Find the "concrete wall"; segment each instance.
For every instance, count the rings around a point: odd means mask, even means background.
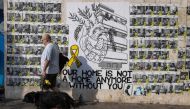
[[[66,83],[62,83],[61,86],[60,90],[62,91],[66,91],[68,93],[76,99],[78,99],[81,93],[85,101],[95,101],[97,100],[101,102],[117,102],[122,103],[120,102],[127,103],[144,103],[163,104],[182,105],[190,105],[190,92],[185,92],[177,94],[174,93],[170,94],[159,94],[161,95],[154,94],[150,94],[146,96],[127,96],[124,92],[123,90],[107,90],[105,89],[101,90],[97,90],[73,89],[69,88],[68,84]],[[81,0],[79,1],[85,2],[89,1],[94,2],[99,2],[120,1],[126,1],[132,4],[139,4],[143,3],[148,4],[158,4],[156,5],[163,4],[175,4],[179,5],[179,25],[185,25],[190,26],[190,17],[188,16],[186,16],[186,6],[189,5],[190,5],[190,0]],[[15,98],[13,99],[22,98],[25,94],[25,93],[37,90],[41,90],[40,89],[39,87],[23,87],[13,86],[15,87],[6,86],[6,98]],[[78,1],[80,0],[65,0],[65,2],[73,2]]]
[[[98,90],[95,95],[96,95],[96,98],[101,102],[116,102],[135,103],[144,103],[163,104],[182,105],[190,105],[190,101],[189,103],[190,97],[190,92],[185,92],[178,94],[173,93],[171,94],[159,94],[161,95],[154,94],[150,94],[146,96],[128,96],[125,94],[124,94],[123,90]],[[179,12],[178,17],[179,25],[183,25],[190,26],[190,21],[189,19],[190,17],[186,15],[186,8],[189,4],[190,6],[190,0],[118,0],[116,1],[125,1],[130,3],[131,4],[154,4],[158,5],[169,4],[174,4],[178,6],[179,6]],[[73,89],[68,90],[69,87],[65,85],[63,85],[62,89],[66,91],[72,95],[76,100],[78,96],[79,98],[79,93],[77,94],[72,93]],[[87,95],[89,94],[85,92],[87,91],[85,90],[81,91],[78,91],[82,93],[84,91],[84,94],[81,94],[85,97],[83,98],[88,101],[89,100],[92,98],[94,98],[94,95],[93,94]],[[117,0],[93,0],[99,2],[97,1],[104,2],[102,1],[111,2],[115,1]],[[92,0],[81,0],[84,1],[94,1]],[[75,1],[77,0],[73,0],[71,1]],[[89,96],[92,95],[92,97]]]

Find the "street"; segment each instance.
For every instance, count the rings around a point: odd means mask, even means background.
[[[153,104],[140,104],[136,103],[138,104],[126,103],[86,103],[86,104],[76,108],[74,109],[190,109],[190,106],[185,106],[173,105],[169,105]],[[35,104],[26,103],[22,102],[22,100],[8,100],[4,102],[0,102],[0,109],[35,109],[37,108],[33,105]]]

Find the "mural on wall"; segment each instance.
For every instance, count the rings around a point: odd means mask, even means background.
[[[87,2],[68,2],[66,7],[67,13],[66,12],[67,19],[66,21],[69,26],[69,35],[70,45],[79,45],[79,51],[78,58],[82,64],[80,68],[73,66],[70,68],[76,70],[75,77],[85,79],[87,74],[93,86],[98,86],[94,89],[124,89],[128,83],[131,83],[131,77],[132,79],[131,71],[128,71],[128,28],[129,24],[128,15],[128,3],[118,2],[101,3]],[[71,80],[78,81],[70,75],[70,81],[75,85],[79,83],[71,81]],[[90,86],[90,82],[82,85],[85,86]],[[63,74],[68,74],[67,71]],[[79,59],[82,58],[82,60]]]
[[[131,4],[129,7],[130,12],[119,14],[119,16],[125,16],[123,17],[118,17],[118,15],[115,11],[116,7],[115,8],[106,3],[92,3],[88,5],[78,3],[78,7],[76,9],[70,10],[68,16],[69,20],[70,29],[71,36],[74,36],[75,41],[80,47],[84,55],[87,60],[98,64],[99,69],[112,69],[112,72],[115,68],[114,65],[108,62],[114,62],[118,59],[122,64],[117,64],[117,69],[122,67],[123,63],[125,63],[127,67],[124,69],[132,71],[133,79],[133,84],[126,85],[122,88],[124,88],[124,92],[128,95],[149,95],[150,93],[154,93],[158,94],[163,93],[180,93],[189,90],[190,86],[189,75],[188,49],[188,42],[183,42],[182,37],[189,39],[185,36],[188,31],[185,26],[178,25],[178,8],[176,4],[165,5],[145,4],[141,5],[135,4]],[[112,56],[116,56],[118,58],[111,58],[111,60],[107,61],[107,56],[111,50]],[[126,59],[119,59],[122,57],[118,54],[116,55],[112,52],[121,53],[122,55],[126,54]],[[185,47],[181,47],[182,43],[186,43]],[[106,53],[101,54],[101,52],[95,52],[99,50]],[[115,40],[112,40],[111,36],[114,36]],[[117,42],[120,37],[122,41]],[[129,23],[126,21],[130,21],[130,26]],[[130,20],[126,19],[130,18]],[[130,15],[126,14],[129,13]]]
[[[74,22],[78,22],[78,26],[76,28],[74,32],[74,36],[76,40],[77,42],[78,40],[81,49],[85,56],[88,60],[99,64],[100,67],[110,69],[118,69],[122,68],[122,64],[126,64],[128,63],[127,44],[127,39],[128,33],[127,22],[128,24],[127,18],[123,17],[122,16],[117,14],[112,8],[101,3],[92,3],[91,6],[85,6],[85,8],[83,8],[79,7],[77,12],[70,13],[69,19],[73,21]],[[108,64],[113,64],[111,63],[115,62],[113,66],[108,66]]]
[[[60,50],[70,57],[68,63],[69,69],[65,69],[63,72],[64,77],[61,79],[65,82],[69,82],[70,88],[91,89],[116,89],[123,90],[124,93],[129,96],[147,96],[153,93],[157,94],[178,93],[190,90],[190,27],[179,24],[178,6],[174,4],[132,4],[125,2],[68,2],[65,7],[66,13],[62,12],[61,8],[63,4],[61,0],[50,1],[34,0],[7,0],[7,14],[6,24],[8,33],[6,37],[7,50],[6,65],[7,86],[39,86],[40,74],[40,56],[43,50],[43,46],[40,41],[42,33],[50,33],[54,42],[59,44]],[[187,7],[187,15],[189,15],[189,7]],[[65,20],[67,25],[61,22]],[[64,15],[66,19],[61,18]]]

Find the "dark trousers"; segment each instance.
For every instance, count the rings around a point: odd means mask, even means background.
[[[42,90],[45,89],[46,90],[55,88],[56,84],[56,80],[57,74],[46,74],[45,78],[42,78]]]

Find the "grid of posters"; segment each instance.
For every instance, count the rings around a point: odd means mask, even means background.
[[[7,0],[7,17],[6,21],[7,31],[7,42],[6,40],[7,45],[6,70],[6,75],[7,77],[6,82],[7,86],[40,86],[40,77],[41,73],[40,64],[40,58],[44,48],[44,46],[41,41],[42,34],[49,33],[51,37],[53,42],[58,44],[61,52],[64,52],[65,55],[68,55],[68,39],[69,29],[68,25],[63,25],[61,17],[62,13],[61,8],[62,7],[61,0],[56,0],[52,1],[48,0],[44,1],[40,0]]]
[[[188,49],[189,41],[188,43],[189,35],[189,28],[185,26],[178,25],[178,9],[177,5],[154,5],[156,4],[148,5],[135,5],[130,5],[130,41],[129,39],[130,47],[130,52],[129,56],[130,60],[129,66],[130,70],[134,71],[133,78],[133,92],[131,92],[131,95],[142,95],[146,96],[149,93],[154,93],[158,94],[163,93],[179,93],[183,91],[188,91],[190,87],[189,76],[189,47]]]

